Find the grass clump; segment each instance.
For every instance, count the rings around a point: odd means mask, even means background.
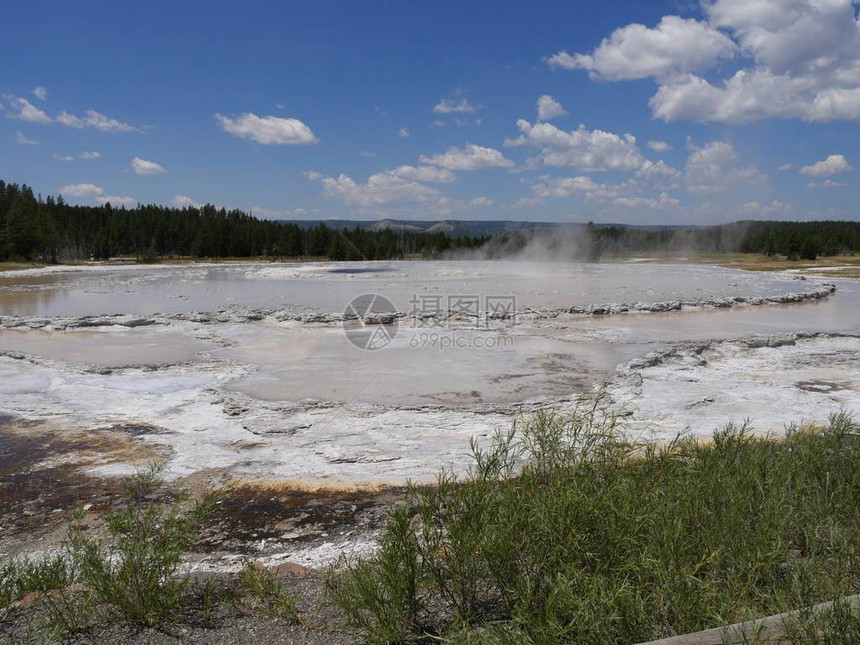
[[[237,587],[233,593],[236,605],[244,612],[278,618],[299,621],[299,616],[297,606],[298,596],[288,591],[286,585],[276,572],[256,563],[248,563],[239,574]]]
[[[664,445],[635,443],[625,438],[618,418],[602,408],[600,401],[582,402],[572,414],[540,413],[500,435],[486,449],[473,445],[474,462],[466,479],[443,471],[435,488],[409,488],[407,506],[392,512],[376,555],[346,564],[328,582],[330,598],[341,608],[347,621],[369,642],[431,641],[513,643],[632,643],[700,630],[795,609],[860,591],[860,507],[860,439],[849,415],[834,415],[824,430],[792,429],[784,440],[753,436],[748,425],[729,425],[706,443],[683,437]]]

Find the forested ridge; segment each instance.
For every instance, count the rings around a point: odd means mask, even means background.
[[[791,259],[813,259],[820,255],[850,254],[860,252],[860,222],[842,221],[789,222],[777,221],[744,221],[709,227],[659,230],[613,225],[593,225],[555,230],[468,236],[451,233],[388,229],[338,228],[322,223],[313,226],[259,219],[243,211],[212,206],[178,208],[143,204],[135,208],[69,205],[60,197],[38,198],[29,186],[0,181],[0,260],[39,260],[49,262],[129,256],[146,260],[167,257],[221,258],[234,257],[327,257],[333,260],[378,260],[420,256],[430,258],[455,256],[460,252],[482,249],[484,256],[499,257],[514,255],[539,238],[551,251],[553,246],[572,259],[596,260],[608,253],[679,251],[736,252],[784,255]]]

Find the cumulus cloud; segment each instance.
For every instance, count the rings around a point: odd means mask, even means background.
[[[46,112],[33,105],[25,98],[4,94],[3,97],[8,103],[11,109],[6,111],[7,117],[27,122],[46,124],[53,122],[51,118]]]
[[[438,166],[453,171],[473,171],[494,168],[510,168],[514,166],[514,162],[506,158],[499,150],[468,143],[463,150],[452,146],[444,153],[428,156],[422,155],[419,160],[423,163]]]
[[[104,189],[91,183],[81,183],[68,185],[61,187],[59,191],[64,197],[76,199],[91,198],[98,203],[103,205],[108,203],[114,206],[134,206],[138,203],[135,198],[128,196],[120,196],[106,195]]]
[[[655,117],[670,121],[682,119],[703,122],[746,123],[768,118],[799,119],[814,122],[860,119],[860,31],[852,0],[701,0],[707,23],[668,15],[653,29],[634,24],[617,30],[590,54],[569,54],[562,52],[545,60],[554,67],[587,70],[592,77],[612,81],[653,77],[659,88],[649,103]],[[705,79],[704,72],[719,75],[719,62],[736,55],[742,68],[715,82]]]
[[[40,142],[34,139],[29,138],[22,133],[17,131],[16,136],[16,140],[17,144],[22,145],[40,145]]]
[[[400,127],[397,132],[397,135],[402,138],[409,138],[411,135],[407,127]]]
[[[699,195],[706,195],[723,191],[731,185],[740,183],[761,181],[766,178],[756,169],[752,167],[738,167],[737,163],[739,158],[734,148],[730,143],[721,141],[713,141],[701,147],[689,144],[691,151],[686,164],[684,179],[688,193]]]
[[[64,197],[77,198],[93,197],[105,194],[104,190],[99,186],[89,183],[80,183],[78,184],[72,184],[61,187],[59,191]]]
[[[358,207],[362,209],[393,206],[408,207],[420,207],[422,211],[438,214],[446,214],[450,212],[451,200],[443,195],[436,189],[407,178],[393,171],[386,171],[371,175],[365,183],[358,182],[348,175],[342,174],[337,177],[324,176],[319,173],[305,173],[313,180],[320,181],[328,198],[338,197],[347,205]]]
[[[592,78],[613,81],[639,79],[650,77],[667,77],[683,72],[709,69],[721,59],[731,58],[736,50],[736,45],[730,38],[708,24],[692,19],[683,19],[677,16],[665,16],[654,29],[640,24],[632,24],[616,30],[590,54],[568,54],[565,50],[545,59],[551,67],[567,69],[586,69]]]
[[[791,164],[787,163],[779,166],[778,170],[781,172],[784,172],[793,170],[794,166]]]
[[[460,98],[458,99],[441,99],[433,108],[433,112],[438,114],[461,113],[473,113],[481,110],[483,106],[471,104],[466,98]]]
[[[46,112],[33,105],[25,98],[4,94],[4,98],[9,104],[11,109],[6,111],[7,117],[24,121],[43,124],[55,123],[76,129],[93,128],[105,132],[130,132],[140,130],[137,127],[106,116],[94,110],[87,110],[84,117],[79,117],[63,111],[55,118],[50,117]]]
[[[658,199],[639,197],[619,197],[613,200],[613,205],[618,206],[635,209],[664,209],[677,207],[680,203],[678,199],[672,197],[666,192],[660,194]]]
[[[101,158],[101,153],[97,151],[84,151],[79,154],[80,159],[92,160]]]
[[[131,168],[136,174],[141,175],[159,174],[167,172],[165,168],[156,162],[145,160],[139,157],[134,157],[130,163]]]
[[[834,154],[829,156],[824,160],[811,165],[804,166],[798,171],[802,174],[814,177],[827,177],[851,172],[855,169],[850,165],[842,154]]]
[[[121,206],[131,207],[136,205],[137,201],[134,197],[126,196],[121,196],[104,195],[95,197],[95,200],[102,205],[109,204],[114,207]]]
[[[513,208],[538,206],[548,200],[563,198],[580,197],[589,202],[601,203],[624,196],[632,194],[636,188],[632,181],[628,181],[621,184],[603,183],[595,182],[591,177],[580,175],[572,177],[553,177],[546,175],[540,175],[531,187],[534,196],[521,199],[512,205]]]
[[[428,166],[420,166],[416,167],[408,165],[403,165],[389,172],[395,176],[408,181],[419,181],[431,183],[447,183],[453,181],[456,177],[454,173],[447,169],[438,167]]]
[[[747,215],[761,215],[766,216],[785,213],[792,209],[791,204],[786,204],[777,200],[773,200],[770,204],[765,204],[755,201],[744,203],[740,209],[741,213]]]
[[[472,199],[469,203],[470,206],[477,207],[488,207],[492,205],[494,201],[490,198],[485,196],[480,196]]]
[[[109,117],[94,110],[86,110],[84,117],[79,117],[64,111],[59,114],[55,120],[62,125],[78,129],[92,128],[104,132],[117,133],[138,131],[138,128],[130,124]]]
[[[578,129],[568,132],[548,123],[540,123],[532,124],[521,118],[516,124],[522,134],[518,137],[504,141],[506,146],[528,145],[540,149],[540,159],[544,165],[558,167],[567,166],[580,168],[584,171],[599,171],[603,170],[624,171],[634,171],[640,168],[645,160],[637,146],[635,137],[629,134],[621,135],[599,130],[590,131],[582,124]]]
[[[636,171],[634,175],[640,185],[646,188],[661,190],[672,190],[679,186],[682,173],[678,170],[668,165],[661,160],[655,163],[647,160],[643,164],[641,168]]]
[[[56,153],[55,152],[52,156],[53,159],[64,162],[70,162],[75,160],[75,157],[70,155],[60,155]]]
[[[657,140],[652,140],[647,143],[647,147],[657,152],[664,152],[672,150],[673,146],[666,142]]]
[[[300,120],[293,118],[283,118],[272,116],[260,117],[252,113],[245,113],[233,119],[217,113],[213,116],[219,126],[226,132],[238,138],[247,139],[266,145],[303,145],[314,144],[319,141],[310,128]]]
[[[37,86],[30,91],[38,99],[43,101],[47,99],[48,92],[46,87],[42,86]]]
[[[202,204],[196,202],[191,198],[187,196],[176,194],[173,199],[173,205],[177,208],[201,208]]]
[[[838,188],[846,186],[846,183],[827,179],[820,183],[812,182],[808,183],[807,186],[808,189],[828,188]]]
[[[275,209],[269,209],[257,206],[251,206],[250,212],[252,216],[263,219],[281,219],[285,216],[282,211]]]
[[[543,121],[547,121],[559,117],[567,115],[568,113],[558,101],[549,95],[541,95],[537,102],[538,120]]]

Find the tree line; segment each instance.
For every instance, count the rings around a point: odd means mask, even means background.
[[[738,252],[785,256],[791,259],[814,259],[820,255],[852,254],[860,251],[860,222],[838,221],[791,222],[777,221],[742,221],[718,226],[656,229],[588,224],[584,227],[569,227],[539,232],[530,231],[469,236],[436,232],[391,229],[381,230],[335,228],[324,223],[303,227],[293,223],[259,219],[238,209],[228,210],[210,205],[180,208],[142,204],[135,208],[68,205],[61,196],[38,198],[30,187],[0,180],[0,260],[39,260],[49,262],[129,256],[144,260],[168,257],[222,258],[235,257],[326,257],[332,260],[386,260],[410,257],[434,258],[463,256],[478,249],[484,257],[512,257],[535,244],[539,252],[558,259],[596,261],[606,253],[690,252]]]
[[[431,258],[455,251],[480,247],[488,241],[488,236],[451,236],[441,233],[390,230],[340,229],[322,223],[309,227],[257,218],[240,210],[228,210],[211,206],[177,208],[154,205],[140,205],[135,208],[115,208],[108,204],[100,206],[77,206],[66,203],[61,196],[41,199],[26,185],[8,184],[0,180],[0,260],[38,260],[50,262],[130,256],[152,260],[161,257],[226,258],[231,257],[327,257],[333,260],[380,260],[418,256]]]

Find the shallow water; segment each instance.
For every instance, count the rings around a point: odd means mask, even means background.
[[[468,296],[516,296],[516,307],[556,307],[615,302],[651,302],[733,296],[769,296],[799,291],[804,284],[793,275],[754,273],[712,267],[647,264],[588,264],[493,262],[375,262],[330,264],[324,263],[288,264],[86,267],[42,273],[32,270],[0,274],[0,315],[29,316],[83,316],[105,314],[148,314],[219,310],[232,305],[253,309],[287,309],[299,312],[341,313],[353,298],[365,293],[382,293],[402,312],[425,304],[424,298]]]

